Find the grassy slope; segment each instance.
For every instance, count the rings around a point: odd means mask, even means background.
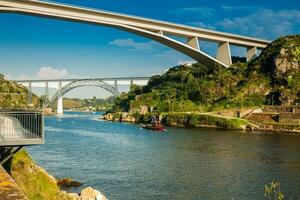
[[[51,176],[44,170],[35,164],[27,152],[23,149],[14,155],[12,161],[11,166],[10,173],[12,177],[20,188],[24,193],[31,200],[67,200],[72,199],[65,193],[60,190],[56,183],[55,179]]]
[[[221,127],[227,129],[245,129],[248,127],[252,127],[253,125],[246,120],[240,118],[224,116],[208,113],[182,113],[178,112],[180,113],[163,113],[162,116],[166,123],[166,124],[170,125],[175,124],[182,124],[186,126],[193,127],[202,126],[206,126]]]
[[[0,108],[7,109],[29,109],[27,101],[28,97],[28,92],[27,88],[17,84],[14,82],[8,81],[2,78],[1,73],[0,76]],[[34,108],[39,108],[40,103],[39,98],[35,95],[33,93],[32,97],[33,105]]]

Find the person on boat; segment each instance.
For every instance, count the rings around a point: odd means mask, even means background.
[[[162,125],[160,121],[158,121],[160,120],[156,121],[156,127],[161,128],[162,128]]]

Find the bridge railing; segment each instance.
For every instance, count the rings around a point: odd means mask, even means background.
[[[0,146],[13,146],[41,144],[45,143],[44,142],[44,117],[41,112],[33,111],[0,111]]]

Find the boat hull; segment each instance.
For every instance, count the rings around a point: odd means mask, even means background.
[[[155,131],[164,131],[166,130],[162,127],[156,127],[149,124],[141,124],[141,128]]]

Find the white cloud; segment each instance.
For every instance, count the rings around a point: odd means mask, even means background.
[[[253,9],[257,10],[257,7],[245,6],[235,6],[223,5],[221,8],[225,11],[240,11],[255,10]]]
[[[201,21],[195,21],[197,22],[192,22],[186,23],[189,25],[196,26],[201,28],[210,29],[215,29],[215,26],[213,25],[207,24]]]
[[[172,49],[168,49],[168,50],[163,51],[160,53],[156,55],[158,57],[164,59],[170,60],[174,62],[181,63],[183,61],[191,60],[191,58],[186,55],[185,55],[182,53]]]
[[[116,39],[109,43],[110,45],[114,45],[120,47],[129,47],[131,51],[149,51],[153,49],[156,43],[154,41],[144,42],[137,42],[132,39]]]
[[[176,63],[179,65],[190,65],[194,63],[196,63],[196,61],[192,60],[180,60]]]
[[[30,79],[30,76],[23,74],[21,74],[17,79],[21,80],[25,80]]]
[[[180,9],[170,11],[171,13],[183,15],[191,15],[199,17],[199,16],[206,17],[210,17],[214,15],[215,11],[215,9],[210,8],[206,7],[202,7],[201,6],[197,7],[193,7],[179,8]]]
[[[259,9],[259,10],[249,15],[241,17],[236,17],[232,19],[227,18],[220,21],[215,24],[216,27],[231,32],[258,37],[273,39],[279,36],[296,33],[299,32],[300,26],[300,11],[296,10],[287,10],[275,11],[268,9]]]
[[[13,78],[12,74],[4,74],[5,79],[8,80],[13,80]]]
[[[18,76],[16,76],[16,77],[11,74],[5,74],[4,77],[5,75],[5,79],[10,80],[25,80],[30,79],[30,76],[23,74],[22,74]]]
[[[61,69],[57,69],[50,67],[44,67],[40,68],[36,75],[36,79],[57,79],[66,78],[68,76],[68,72],[65,68]]]

